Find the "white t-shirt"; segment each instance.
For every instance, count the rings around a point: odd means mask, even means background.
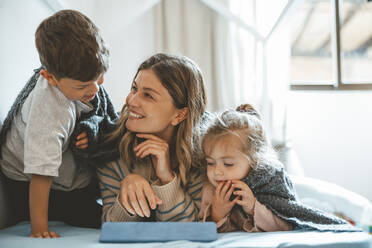
[[[83,166],[78,170],[74,160],[70,149],[68,148],[71,136],[75,127],[75,123],[81,112],[87,112],[91,110],[91,107],[79,101],[74,101],[70,100],[56,87],[50,85],[41,75],[35,87],[25,101],[21,109],[12,122],[11,127],[8,133],[6,142],[3,146],[3,160],[0,161],[3,173],[8,177],[14,180],[23,181],[29,181],[32,174],[44,175],[53,177],[52,188],[67,191],[84,187],[89,184],[91,176],[91,171]]]

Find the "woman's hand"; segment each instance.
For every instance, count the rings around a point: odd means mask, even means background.
[[[138,157],[143,158],[149,155],[151,155],[156,175],[161,180],[162,184],[166,184],[173,180],[174,176],[171,168],[170,163],[169,146],[167,142],[160,138],[154,135],[150,134],[137,134],[137,137],[147,139],[135,147],[134,151]]]
[[[240,205],[246,213],[252,215],[254,214],[254,210],[256,199],[252,191],[247,184],[239,180],[232,180],[233,186],[235,188],[241,189],[237,191],[234,191],[234,195],[236,195],[240,196],[236,203]]]
[[[157,197],[155,193],[149,183],[146,179],[139,175],[133,174],[128,174],[121,182],[121,187],[119,197],[119,201],[126,210],[128,212],[133,215],[138,215],[142,217],[150,217],[150,212],[149,205],[151,209],[155,209],[157,205],[162,203],[161,199]]]
[[[216,187],[215,192],[213,199],[211,203],[211,217],[214,222],[217,222],[226,216],[231,210],[236,203],[238,199],[238,197],[237,197],[231,201],[230,200],[230,196],[232,195],[234,188],[231,183],[231,181],[227,181],[225,182],[220,182],[218,186]]]
[[[84,149],[88,147],[88,140],[87,133],[84,131],[77,136],[77,140],[75,144],[75,146],[79,149]]]

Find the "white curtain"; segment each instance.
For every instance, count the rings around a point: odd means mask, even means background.
[[[202,70],[205,82],[208,102],[207,106],[208,110],[213,111],[224,109],[227,107],[235,107],[234,96],[234,91],[230,90],[231,86],[235,87],[231,67],[231,58],[228,31],[228,24],[225,20],[199,0],[164,0],[154,7],[155,15],[155,32],[156,50],[159,52],[166,52],[188,56],[196,62]],[[220,2],[226,4],[226,0]]]
[[[274,144],[283,144],[286,139],[285,113],[290,47],[289,37],[284,28],[272,35],[269,40],[265,40],[264,26],[272,27],[279,15],[267,15],[268,9],[263,8],[280,2],[284,6],[285,0],[233,0],[113,0],[109,1],[73,0],[44,0],[55,7],[57,2],[65,8],[72,8],[81,10],[89,16],[94,16],[94,20],[103,32],[103,36],[113,38],[121,36],[127,25],[134,25],[139,17],[148,11],[152,11],[154,17],[153,28],[154,52],[165,52],[185,55],[194,60],[200,67],[204,75],[208,101],[207,108],[211,111],[218,111],[228,108],[233,108],[242,103],[250,102],[258,106],[263,115],[264,123],[269,136]]]

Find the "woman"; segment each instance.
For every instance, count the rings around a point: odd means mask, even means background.
[[[110,140],[120,139],[119,149],[121,156],[119,160],[111,162],[98,170],[98,174],[103,202],[102,221],[148,221],[149,219],[157,221],[192,221],[197,220],[202,182],[195,165],[200,162],[200,156],[198,152],[199,123],[205,110],[206,99],[202,75],[196,64],[188,58],[163,54],[156,54],[141,64],[134,78],[130,92],[126,99],[126,103],[122,109],[120,118],[117,123],[117,128],[111,135]]]

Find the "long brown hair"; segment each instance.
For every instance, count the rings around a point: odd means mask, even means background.
[[[183,185],[187,185],[192,164],[198,163],[200,158],[195,154],[199,154],[198,148],[200,132],[199,131],[199,123],[206,107],[206,95],[202,75],[200,70],[196,64],[189,58],[182,56],[177,56],[160,53],[152,56],[140,65],[133,79],[135,79],[140,70],[151,69],[157,76],[172,97],[174,106],[178,109],[187,107],[187,117],[175,128],[174,135],[170,150],[170,157],[172,164],[178,164],[178,168],[173,168],[180,177]],[[121,111],[120,117],[117,123],[117,127],[115,131],[111,133],[109,139],[120,139],[119,147],[121,158],[129,165],[142,161],[134,155],[133,148],[137,145],[138,141],[135,134],[126,129],[126,123],[128,116],[128,106],[125,104]]]

